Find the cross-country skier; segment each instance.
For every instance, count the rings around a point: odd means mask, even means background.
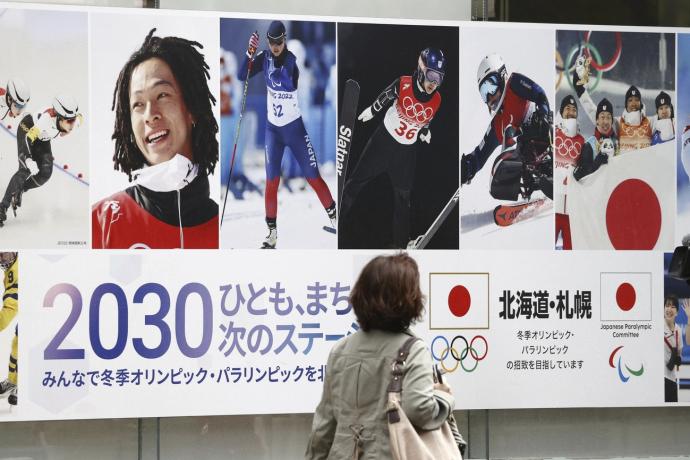
[[[384,89],[372,104],[362,111],[358,118],[361,122],[367,122],[380,112],[385,112],[383,120],[365,146],[353,171],[346,179],[341,200],[341,219],[347,220],[357,197],[365,185],[381,174],[387,174],[393,186],[394,203],[393,214],[393,246],[397,248],[406,248],[410,238],[410,198],[414,180],[417,146],[417,141],[431,143],[430,123],[438,111],[441,103],[441,96],[438,90],[443,81],[447,65],[447,61],[442,51],[436,48],[425,48],[419,55],[416,71],[410,76],[401,76]]]
[[[555,199],[556,208],[555,225],[555,238],[557,242],[559,234],[563,237],[563,249],[568,250],[572,249],[569,219],[567,205],[567,196],[568,180],[570,172],[577,165],[585,139],[579,131],[577,116],[578,108],[574,97],[568,93],[561,102],[559,112],[556,116],[554,173],[557,186],[557,191]]]
[[[259,35],[255,32],[250,36],[244,61],[238,73],[238,78],[243,81],[262,72],[267,86],[267,114],[265,156],[266,182],[265,199],[265,217],[269,232],[261,247],[265,249],[275,249],[278,237],[277,226],[278,189],[281,173],[281,161],[286,147],[288,147],[299,164],[305,178],[316,193],[334,228],[336,227],[336,206],[328,187],[319,172],[316,154],[305,128],[299,107],[297,93],[299,73],[295,55],[286,48],[286,29],[282,21],[272,21],[267,31],[268,49],[256,52],[259,45]],[[253,58],[251,69],[248,75],[249,63]]]
[[[53,167],[53,158],[51,146],[52,140],[70,134],[77,124],[80,118],[79,108],[75,99],[68,95],[59,95],[53,99],[52,106],[37,114],[27,114],[22,118],[17,131],[17,141],[19,168],[10,180],[0,205],[0,226],[4,225],[7,218],[7,211],[11,205],[14,212],[21,206],[23,193],[37,187],[44,185],[51,178]]]
[[[508,74],[503,58],[497,54],[491,54],[483,58],[477,70],[477,82],[480,95],[492,115],[492,119],[482,140],[471,153],[462,155],[461,164],[461,183],[467,184],[485,164],[497,147],[503,145],[503,150],[493,163],[490,193],[494,198],[506,200],[515,200],[521,195],[527,197],[536,189],[541,189],[547,197],[552,198],[552,172],[551,157],[547,154],[550,147],[549,133],[551,129],[552,117],[546,93],[539,85],[526,76],[519,73]],[[528,166],[534,173],[525,174]],[[517,148],[511,147],[517,141]]]
[[[4,290],[2,307],[0,310],[0,331],[6,328],[16,316],[18,309],[18,252],[0,252],[0,267],[4,272]],[[17,381],[18,337],[17,339],[18,328],[15,326],[15,333],[13,338],[9,362],[9,367],[8,378],[0,383],[0,398],[8,397],[8,404],[17,406]]]
[[[30,91],[27,85],[19,78],[13,78],[8,81],[5,88],[0,88],[0,123],[11,132],[15,134],[21,117],[20,117],[30,99]]]

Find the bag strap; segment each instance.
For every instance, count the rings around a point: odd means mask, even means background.
[[[422,340],[418,337],[410,337],[402,345],[393,361],[391,373],[391,380],[386,392],[391,392],[400,393],[402,390],[402,381],[404,365],[410,353],[411,347],[418,340]]]

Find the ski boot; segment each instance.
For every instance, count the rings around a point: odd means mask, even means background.
[[[336,205],[334,201],[327,209],[326,207],[326,211],[330,220],[333,229],[337,229],[337,214]]]
[[[1,382],[0,383],[0,398],[5,398],[11,396],[16,387],[16,385],[8,380],[8,379],[5,380]]]
[[[12,406],[16,406],[18,402],[18,390],[16,386],[14,386],[11,391],[9,396],[8,397],[8,403]]]
[[[277,228],[275,224],[268,224],[269,232],[264,241],[260,249],[275,249],[277,242]]]

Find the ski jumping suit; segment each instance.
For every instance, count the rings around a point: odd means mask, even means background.
[[[438,91],[428,94],[420,88],[414,76],[401,76],[385,89],[377,98],[371,106],[372,112],[375,114],[387,109],[383,120],[365,146],[352,174],[348,177],[344,186],[340,214],[344,219],[349,213],[363,187],[380,174],[387,174],[393,187],[394,200],[393,217],[393,233],[394,245],[399,248],[405,248],[409,240],[410,214],[410,197],[415,175],[415,168],[418,136],[426,131],[431,121],[438,111],[441,103],[441,96]]]
[[[295,55],[285,48],[279,56],[275,57],[267,50],[260,51],[255,55],[249,78],[263,71],[267,88],[267,120],[265,138],[265,157],[266,179],[265,208],[267,220],[275,220],[277,216],[277,194],[280,178],[282,157],[286,147],[290,148],[306,179],[316,193],[324,208],[328,208],[335,203],[325,182],[320,176],[315,152],[304,125],[298,103],[297,92],[299,73]],[[246,54],[237,78],[243,82],[247,77],[249,58]]]
[[[180,248],[211,249],[218,249],[218,205],[209,198],[210,192],[208,177],[200,173],[189,185],[178,190],[168,191],[154,191],[141,185],[135,185],[100,201],[92,207],[92,247],[98,249],[143,249],[147,248],[158,249]]]
[[[577,165],[585,141],[583,136],[578,132],[575,136],[569,137],[561,128],[556,128],[554,170],[556,183],[561,185],[557,189],[556,198],[555,239],[557,240],[560,232],[563,238],[563,249],[568,250],[572,249],[572,245],[567,204],[567,195],[568,181],[570,173]]]
[[[5,210],[9,208],[13,195],[24,192],[43,185],[51,178],[53,167],[53,158],[50,141],[64,134],[57,128],[57,115],[52,107],[34,115],[26,114],[21,121],[17,133],[17,141],[19,168],[10,180],[3,198],[0,204]],[[35,161],[38,167],[38,172],[33,176],[26,164],[27,158]]]
[[[0,331],[4,330],[12,321],[16,315],[18,310],[18,257],[10,267],[5,270],[4,277],[4,291],[2,308],[0,311]],[[17,384],[18,344],[18,329],[16,326],[9,361],[9,365],[8,380],[15,385]]]
[[[545,92],[539,85],[524,75],[517,73],[512,73],[508,80],[498,108],[489,125],[481,143],[469,154],[463,155],[462,160],[461,182],[464,184],[469,182],[474,176],[485,164],[495,149],[504,142],[504,133],[507,127],[512,126],[516,131],[531,119],[532,115],[537,111],[547,114],[550,110],[548,100]]]
[[[618,141],[615,130],[611,129],[607,135],[601,134],[599,130],[595,128],[595,132],[593,136],[589,137],[583,146],[575,168],[573,172],[573,176],[577,181],[598,170],[601,165],[607,163],[608,157],[602,153],[600,155],[600,146],[603,139],[611,139],[614,145],[615,153],[619,151]]]

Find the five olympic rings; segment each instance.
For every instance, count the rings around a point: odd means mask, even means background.
[[[448,373],[454,372],[459,366],[468,373],[474,371],[477,367],[479,362],[486,358],[488,351],[488,343],[485,337],[481,335],[477,335],[468,343],[467,339],[461,335],[457,335],[449,342],[445,336],[438,335],[431,341],[431,349],[432,357],[441,364],[441,367]],[[445,347],[441,353],[441,356],[437,356],[433,348],[438,340],[445,342]],[[485,347],[483,354],[479,355],[474,345],[476,340],[483,340]],[[466,367],[464,363],[469,354],[475,360],[475,364],[470,368]],[[455,365],[451,367],[446,367],[445,360],[449,355],[456,361]],[[462,340],[465,346],[459,354],[455,346],[456,340]]]

